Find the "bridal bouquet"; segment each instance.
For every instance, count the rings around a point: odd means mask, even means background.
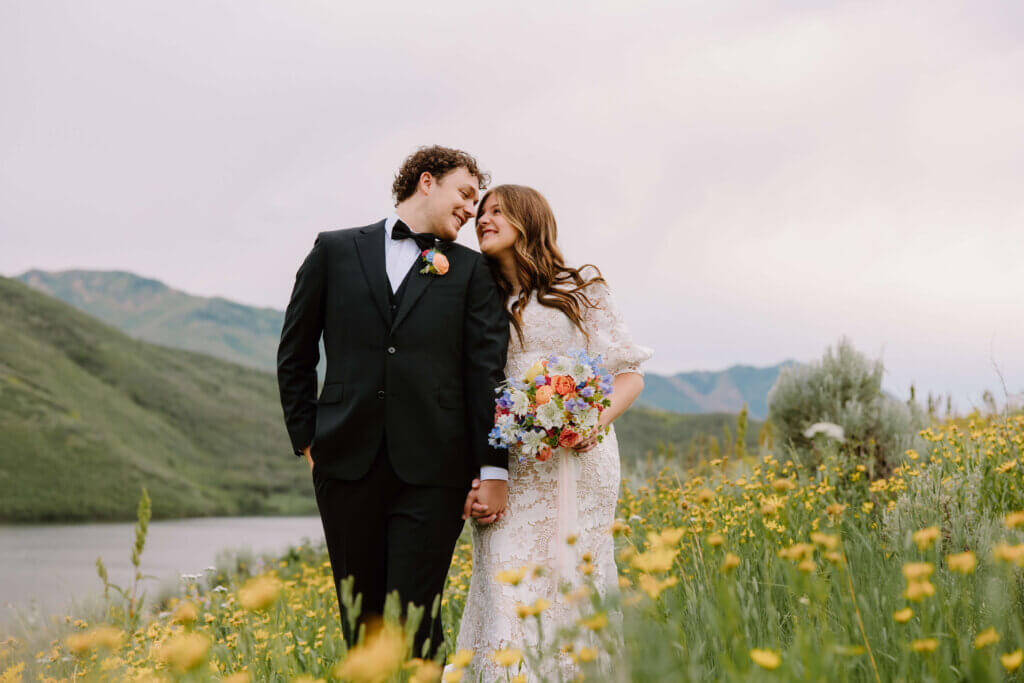
[[[601,356],[591,357],[583,350],[571,350],[562,355],[552,355],[535,363],[523,378],[509,378],[496,389],[495,425],[489,435],[489,443],[496,447],[519,446],[523,456],[532,456],[541,461],[549,460],[555,447],[571,448],[596,433],[600,442],[608,430],[599,426],[598,419],[602,411],[610,405],[609,397],[613,390],[612,376],[601,367]]]

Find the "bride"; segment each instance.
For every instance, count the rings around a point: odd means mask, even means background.
[[[570,595],[563,593],[566,583],[575,588],[581,585],[580,563],[586,564],[590,582],[604,595],[619,589],[613,550],[612,526],[620,485],[620,462],[614,428],[598,443],[595,437],[575,445],[571,470],[560,464],[561,453],[543,463],[533,458],[520,459],[515,447],[510,450],[507,506],[502,510],[487,510],[491,524],[472,524],[473,572],[456,648],[474,652],[467,680],[504,680],[507,673],[525,674],[527,679],[572,679],[578,672],[569,654],[545,657],[540,670],[533,670],[527,658],[520,667],[504,668],[489,655],[503,649],[537,650],[539,638],[535,620],[519,618],[516,605],[547,605],[540,616],[546,643],[560,626],[572,626],[580,614]],[[505,375],[521,379],[538,359],[580,348],[603,357],[603,366],[615,377],[611,405],[602,412],[599,422],[607,427],[630,406],[644,387],[640,365],[652,352],[633,343],[598,268],[588,265],[577,270],[565,264],[556,242],[556,223],[550,206],[540,193],[525,186],[501,185],[488,192],[481,203],[475,227],[481,250],[488,258],[507,306],[512,327]],[[560,485],[564,492],[566,472],[575,472],[575,510],[558,510]],[[567,511],[575,522],[571,548],[560,534]],[[508,580],[524,567],[542,567],[520,582]],[[566,571],[565,553],[572,552],[572,563]]]

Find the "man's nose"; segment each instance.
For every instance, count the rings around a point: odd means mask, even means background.
[[[467,213],[469,218],[475,217],[476,213],[476,208],[474,203],[470,201],[467,201],[466,208]]]

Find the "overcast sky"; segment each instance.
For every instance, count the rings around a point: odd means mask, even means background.
[[[650,369],[665,372],[813,359],[842,335],[887,364],[886,386],[903,396],[912,380],[924,391],[951,392],[962,409],[999,384],[993,360],[1016,393],[1024,384],[1024,2],[897,2],[515,2],[344,2],[0,0],[0,273],[11,276],[29,269],[127,269],[189,292],[284,308],[298,266],[319,230],[373,223],[391,209],[390,183],[401,160],[419,145],[437,143],[468,149],[498,181],[530,184],[548,196],[559,220],[560,242],[572,262],[595,262],[604,270],[638,341],[656,349]],[[476,247],[470,224],[459,240]]]

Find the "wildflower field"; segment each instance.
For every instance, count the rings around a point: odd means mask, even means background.
[[[800,461],[765,452],[716,460],[685,476],[665,468],[644,482],[624,485],[617,522],[608,531],[616,535],[621,594],[602,598],[587,589],[587,549],[578,547],[582,587],[573,591],[581,616],[573,629],[549,634],[537,651],[505,650],[486,654],[507,665],[508,679],[515,681],[520,661],[548,657],[571,657],[587,679],[602,680],[599,663],[612,663],[613,680],[665,681],[680,680],[951,681],[1021,680],[1024,660],[1024,416],[976,417],[929,426],[895,466],[882,473],[823,436]],[[55,632],[0,643],[0,680],[185,680],[190,681],[439,680],[439,665],[410,658],[401,626],[388,627],[350,650],[341,639],[330,569],[322,548],[294,548],[263,574],[250,578],[245,571],[212,573],[183,585],[181,596],[151,616],[139,613],[129,591],[112,594],[106,614],[90,621],[69,615]],[[469,544],[459,543],[443,605],[447,640],[452,644],[472,570]],[[472,653],[456,653],[446,680],[470,680],[463,667]],[[533,566],[498,579],[518,584],[528,597]],[[520,618],[543,620],[545,605],[524,599]]]

